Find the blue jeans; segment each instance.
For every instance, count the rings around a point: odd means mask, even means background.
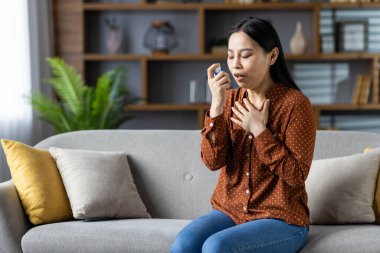
[[[246,252],[255,253],[272,253],[276,252],[281,253],[286,253],[297,252],[306,244],[308,235],[308,230],[306,226],[303,227],[294,225],[290,225],[283,221],[278,219],[261,219],[252,221],[238,225],[236,225],[232,219],[223,212],[217,210],[213,210],[208,213],[195,219],[178,234],[171,248],[171,253],[238,253]]]

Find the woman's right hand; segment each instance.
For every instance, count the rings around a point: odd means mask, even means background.
[[[226,98],[226,91],[231,85],[231,81],[229,76],[226,72],[222,71],[220,71],[214,78],[214,72],[216,68],[221,64],[217,63],[212,65],[207,69],[208,77],[208,84],[211,91],[212,97],[212,99],[210,111],[210,117],[214,117],[218,116],[223,113],[223,106],[225,102]]]

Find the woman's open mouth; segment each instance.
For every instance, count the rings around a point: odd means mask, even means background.
[[[243,76],[245,75],[238,74],[234,74],[236,81],[241,82],[243,81],[245,77]]]

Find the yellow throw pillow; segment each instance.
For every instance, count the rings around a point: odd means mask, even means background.
[[[22,143],[14,141],[1,139],[1,143],[5,153],[12,177],[14,183],[26,213],[31,223],[36,225],[40,224],[56,222],[73,219],[72,213],[68,197],[65,190],[62,180],[55,162],[51,155],[47,150],[37,149]]]
[[[375,215],[376,220],[375,223],[380,224],[380,173],[378,173],[376,186],[374,200],[373,207]],[[370,152],[375,149],[374,148],[368,147],[364,149],[364,153],[366,153]]]

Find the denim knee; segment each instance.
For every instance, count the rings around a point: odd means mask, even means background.
[[[204,242],[204,243],[202,247],[202,253],[222,253],[229,252],[232,245],[228,245],[228,240],[227,240],[221,236],[217,235],[219,234],[215,234],[211,236]]]
[[[200,251],[200,247],[196,241],[196,238],[192,237],[194,236],[189,236],[184,233],[179,233],[176,238],[173,244],[170,249],[170,253],[196,253]]]

